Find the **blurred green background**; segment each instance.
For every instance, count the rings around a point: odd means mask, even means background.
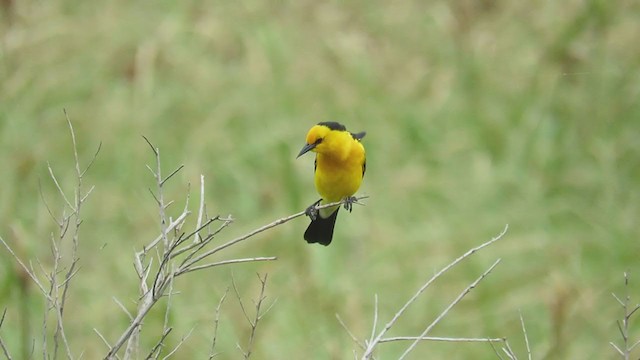
[[[535,359],[616,359],[608,341],[621,341],[616,324],[621,310],[610,293],[624,294],[623,271],[630,271],[633,302],[640,301],[639,237],[640,185],[640,3],[633,0],[504,1],[285,1],[4,1],[0,4],[0,234],[24,258],[50,265],[49,236],[55,228],[37,191],[40,180],[47,201],[60,213],[63,203],[48,176],[48,161],[70,194],[73,188],[73,155],[63,109],[67,110],[76,130],[81,161],[88,162],[100,141],[103,149],[84,182],[96,187],[86,206],[81,230],[80,267],[70,293],[66,328],[74,353],[89,359],[104,355],[105,348],[93,327],[113,341],[125,328],[128,319],[111,298],[116,297],[132,310],[137,291],[132,252],[158,235],[157,209],[147,189],[154,182],[145,166],[155,161],[141,134],[160,146],[165,174],[182,163],[186,168],[168,184],[166,196],[174,200],[173,217],[182,210],[188,182],[195,186],[204,173],[209,214],[232,214],[236,220],[216,241],[221,242],[304,208],[317,199],[312,180],[313,156],[294,159],[310,126],[320,121],[340,121],[353,131],[366,130],[367,172],[360,194],[371,195],[364,206],[340,214],[333,243],[328,248],[308,245],[301,238],[308,221],[302,218],[251,239],[220,257],[277,256],[278,262],[237,265],[190,274],[177,283],[170,314],[174,329],[167,342],[174,346],[192,327],[196,330],[180,349],[178,358],[205,358],[209,351],[215,307],[234,276],[245,301],[258,295],[256,272],[269,274],[266,302],[278,301],[259,325],[254,354],[255,359],[348,359],[356,347],[335,319],[337,312],[360,339],[370,334],[375,294],[379,296],[380,322],[385,323],[426,279],[454,258],[511,226],[505,238],[452,270],[414,304],[388,335],[417,335],[463,289],[498,257],[503,262],[434,329],[432,336],[508,337],[516,353],[527,358],[518,316],[522,311]],[[37,288],[26,280],[4,248],[0,252],[0,305],[9,311],[0,333],[18,359],[34,337],[39,355],[43,302]],[[229,297],[222,308],[218,341],[219,359],[239,359],[236,343],[246,344],[249,328],[236,299]],[[491,359],[497,357],[488,344],[423,343],[411,354],[413,359]],[[161,302],[144,324],[143,349],[150,348],[160,336],[165,304]],[[408,344],[381,344],[378,358],[395,359]],[[640,338],[640,328],[632,326],[632,338]]]

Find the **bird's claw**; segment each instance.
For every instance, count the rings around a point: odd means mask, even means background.
[[[319,211],[317,208],[317,207],[321,200],[319,200],[313,204],[306,209],[305,211],[305,215],[309,217],[312,221],[315,221],[317,219],[319,212]]]
[[[358,202],[357,198],[354,196],[350,196],[346,198],[345,197],[344,207],[346,211],[352,212],[352,206],[353,204]]]

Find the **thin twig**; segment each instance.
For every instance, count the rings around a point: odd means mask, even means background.
[[[97,158],[102,146],[102,142],[99,142],[99,144],[96,151],[93,156],[93,157],[85,168],[80,175],[82,177],[84,176],[87,171],[91,168]]]
[[[164,341],[169,334],[172,330],[172,328],[165,328],[161,337],[156,344],[151,350],[145,359],[148,360],[153,358],[157,358],[157,356],[160,352],[161,347],[164,345]]]
[[[242,311],[243,315],[244,315],[246,320],[253,326],[253,324],[244,306],[244,304],[239,293],[239,291],[237,288],[233,274],[234,273],[231,273],[231,277],[232,287]]]
[[[198,243],[194,242],[179,249],[177,249],[171,253],[171,258],[175,258],[183,253],[196,248],[198,249],[190,253],[182,260],[181,265],[185,263],[194,256],[212,240],[215,235],[216,235],[232,222],[234,221],[231,217],[225,218],[221,218],[219,215],[215,217],[210,218],[202,225],[190,233],[182,237],[182,239],[179,243],[181,244],[190,238],[197,234],[206,227],[215,221],[218,220],[223,222],[219,228],[213,233],[208,234],[204,239],[201,239]]]
[[[268,274],[266,274],[262,278],[258,273],[257,275],[261,284],[260,293],[256,302],[254,302],[255,306],[255,316],[251,320],[244,306],[232,275],[232,285],[235,293],[244,315],[251,327],[248,343],[245,351],[238,343],[238,347],[241,351],[245,360],[249,359],[252,353],[255,340],[257,326],[262,317],[268,312],[271,306],[261,313],[261,309],[263,302],[266,298],[265,291],[267,282]]]
[[[100,332],[97,328],[93,328],[94,332],[98,335],[107,347],[109,349],[111,349],[112,348],[108,341],[107,340]],[[116,354],[116,358],[118,358],[119,360],[119,358]]]
[[[505,340],[504,345],[503,349],[502,347],[503,352],[507,355],[510,360],[517,360],[517,357],[515,353],[510,346],[509,342]]]
[[[33,271],[22,262],[20,258],[16,255],[10,246],[6,243],[4,239],[0,235],[0,241],[22,268],[39,288],[42,294],[46,297],[48,301],[54,301],[50,297],[48,292],[41,283],[38,279]]]
[[[6,307],[3,311],[2,317],[0,319],[0,329],[1,329],[4,322],[5,317],[6,315],[7,309]]]
[[[336,317],[338,321],[342,327],[356,344],[363,350],[366,350],[366,345],[361,342],[358,339],[348,327],[342,319],[339,314],[335,314]]]
[[[204,181],[204,175],[201,174],[200,179],[200,202],[198,214],[196,221],[197,221],[196,226],[197,230],[202,228],[202,220],[204,216],[204,211],[205,203],[204,196],[205,192]],[[200,242],[201,240],[200,235],[196,233],[195,237],[194,238],[194,242]]]
[[[59,192],[62,195],[63,199],[70,209],[75,212],[75,208],[74,207],[68,199],[66,195],[60,185],[58,181],[53,172],[53,170],[49,162],[47,162],[47,166],[51,177]]]
[[[184,335],[178,343],[174,348],[174,349],[167,354],[163,359],[164,360],[168,359],[168,358],[174,354],[191,335],[195,328],[194,326],[185,336]]]
[[[42,189],[42,185],[40,179],[38,179],[38,186],[39,192],[41,199],[53,221],[60,226],[61,226],[62,222],[62,220],[58,220],[53,213],[43,193]]]
[[[171,327],[169,327],[169,318],[171,306],[172,302],[171,303],[173,292],[173,286],[175,278],[174,276],[171,276],[169,282],[169,288],[167,294],[167,298],[165,311],[165,315],[163,325],[163,332],[170,332]],[[161,350],[157,352],[155,358],[157,359],[160,355],[162,351]],[[160,346],[164,347],[163,340],[164,342],[164,337],[159,344]]]
[[[271,261],[277,260],[277,257],[273,256],[268,257],[263,257],[247,258],[227,260],[196,266],[186,269],[181,272],[177,272],[173,275],[177,276],[182,275],[189,272],[218,266],[225,265],[233,264],[250,262]]]
[[[129,318],[131,320],[133,320],[133,316],[131,314],[121,302],[114,296],[112,296],[113,301],[118,305]]]
[[[209,360],[213,359],[218,354],[216,353],[215,352],[215,348],[217,340],[217,336],[219,324],[220,309],[229,291],[229,287],[227,287],[223,295],[220,299],[217,306],[216,307],[215,312],[214,325],[213,336],[210,353],[209,356]]]
[[[156,156],[158,156],[159,155],[156,148],[155,147],[148,139],[148,138],[143,135],[142,136],[143,138],[147,143]]]
[[[519,315],[522,329],[526,347],[527,352],[528,360],[532,360],[532,355],[528,337],[525,325],[522,314],[523,313],[519,312]]]
[[[167,231],[171,231],[173,230],[183,222],[190,213],[191,212],[185,211],[180,215],[180,216],[170,223],[167,227]],[[160,235],[150,243],[143,247],[143,249],[138,253],[140,254],[145,253],[152,249],[154,247],[163,239],[162,235]]]
[[[426,336],[422,337],[410,336],[401,336],[399,337],[394,337],[384,338],[379,341],[381,343],[387,342],[402,341],[424,341],[447,342],[490,342],[488,343],[504,342],[505,338],[469,338],[447,337],[438,337]]]
[[[79,178],[81,174],[78,154],[77,151],[77,145],[74,130],[66,109],[63,109],[64,114],[68,124],[70,130],[72,142],[72,146],[74,153],[76,171]]]
[[[134,330],[138,329],[141,324],[143,319],[151,309],[154,303],[150,302],[142,302],[138,310],[138,314],[136,316],[127,328],[114,344],[108,353],[105,357],[105,359],[109,359],[113,358],[126,341],[132,336]]]
[[[493,350],[495,354],[498,358],[498,359],[503,360],[502,356],[501,356],[499,351],[495,346],[493,342],[489,342],[489,344]]]
[[[0,346],[2,349],[4,354],[7,359],[7,360],[11,360],[12,358],[10,355],[8,350],[1,336],[0,337]],[[7,310],[6,307],[3,311],[2,318],[0,318],[0,328],[1,328],[4,321]]]
[[[640,343],[640,339],[633,344],[631,346],[629,336],[630,338],[629,330],[631,318],[636,312],[640,308],[640,304],[635,305],[633,308],[630,308],[631,299],[629,295],[629,274],[624,271],[624,279],[625,295],[623,299],[622,299],[612,292],[612,295],[622,308],[623,312],[623,319],[616,322],[623,341],[623,346],[619,347],[612,342],[609,343],[623,359],[627,360],[630,359],[632,350]]]
[[[377,330],[378,312],[378,296],[376,293],[374,296],[374,314],[372,328],[371,334],[368,343],[374,342],[373,341]]]
[[[182,163],[178,168],[175,169],[175,170],[162,180],[160,184],[161,186],[165,184],[164,183],[176,174],[185,167],[184,166]]]

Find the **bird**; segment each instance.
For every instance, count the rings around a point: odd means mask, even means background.
[[[361,141],[367,132],[352,133],[348,131],[345,126],[337,122],[320,122],[309,130],[306,136],[306,142],[298,154],[297,158],[311,151],[316,153],[314,172],[314,181],[316,190],[322,198],[307,208],[306,213],[312,220],[304,234],[304,239],[309,243],[318,243],[326,246],[331,243],[338,212],[339,206],[330,207],[317,210],[315,206],[345,200],[344,206],[349,212],[357,198],[353,197],[361,185],[366,169],[366,162],[365,149]]]

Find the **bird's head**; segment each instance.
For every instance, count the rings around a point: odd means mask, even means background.
[[[309,131],[306,137],[306,143],[303,147],[299,153],[297,157],[299,157],[306,153],[310,151],[319,152],[323,152],[323,149],[326,145],[326,143],[323,144],[323,142],[327,136],[332,130],[325,125],[318,124],[312,127]]]

